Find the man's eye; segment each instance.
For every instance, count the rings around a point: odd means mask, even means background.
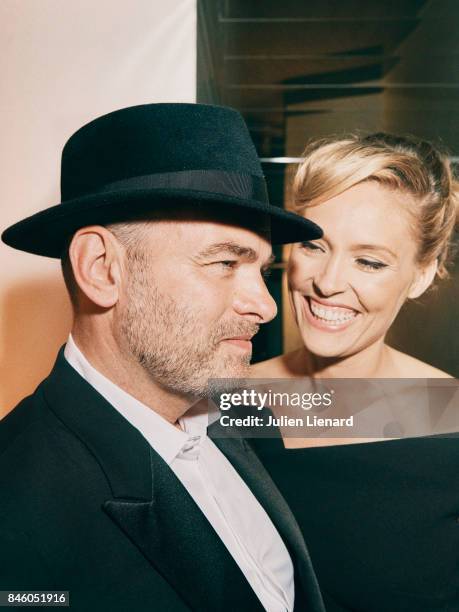
[[[304,241],[302,242],[301,243],[301,247],[306,250],[313,251],[320,251],[322,250],[320,246],[312,241]]]
[[[360,258],[356,260],[359,265],[363,268],[369,270],[380,270],[387,267],[387,264],[383,263],[383,262],[371,260],[363,258]]]
[[[224,261],[215,262],[216,264],[221,266],[226,269],[232,269],[236,267],[237,261],[235,260],[222,260]]]

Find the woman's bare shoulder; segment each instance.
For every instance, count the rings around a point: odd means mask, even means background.
[[[451,375],[435,367],[416,358],[395,349],[391,348],[393,359],[400,377],[407,378],[453,378]]]
[[[305,375],[305,373],[301,371],[300,363],[300,355],[301,349],[295,351],[277,356],[275,357],[252,365],[250,369],[250,378],[291,378]]]

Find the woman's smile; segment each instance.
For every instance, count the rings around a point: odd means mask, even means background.
[[[362,316],[359,312],[351,308],[339,305],[328,304],[327,302],[319,300],[311,296],[303,296],[304,304],[303,310],[306,317],[310,324],[318,329],[328,332],[340,332],[348,328]]]

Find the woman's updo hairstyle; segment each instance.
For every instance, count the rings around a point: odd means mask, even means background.
[[[422,266],[438,261],[438,278],[448,277],[447,266],[452,256],[452,242],[459,209],[459,183],[455,180],[448,156],[428,142],[409,137],[403,137],[380,132],[366,136],[354,135],[321,139],[310,143],[305,150],[294,180],[293,191],[294,211],[303,214],[307,207],[319,204],[366,180],[376,181],[389,188],[402,191],[412,196],[407,201],[407,210],[411,214],[413,235],[418,244],[417,263]]]

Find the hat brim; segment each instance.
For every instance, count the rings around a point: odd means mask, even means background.
[[[220,206],[226,205],[260,212],[271,216],[271,239],[273,244],[283,244],[320,238],[323,232],[316,224],[300,216],[275,206],[265,204],[257,200],[251,200],[201,191],[177,189],[153,189],[149,188],[111,192],[83,197],[50,207],[31,216],[7,228],[2,234],[3,242],[16,249],[39,255],[55,258],[61,257],[69,237],[80,228],[90,225],[98,224],[103,225],[129,219],[152,210],[161,202],[192,202],[215,203],[217,219]]]

